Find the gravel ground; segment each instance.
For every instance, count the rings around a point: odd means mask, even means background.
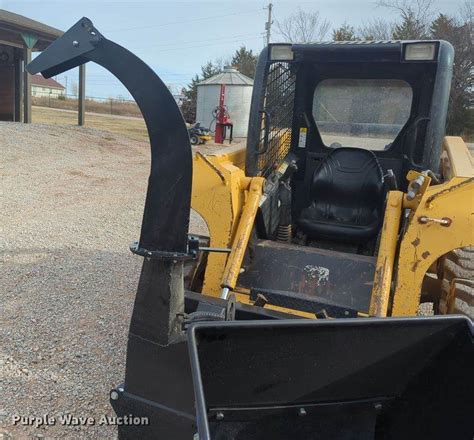
[[[59,127],[0,122],[1,176],[0,205],[0,291],[2,300],[0,376],[2,380],[2,398],[0,404],[3,438],[114,438],[117,430],[112,426],[63,426],[57,421],[55,425],[38,427],[13,425],[13,416],[58,417],[68,413],[78,417],[93,417],[98,421],[102,415],[113,415],[108,399],[109,390],[123,380],[127,331],[142,260],[128,252],[128,244],[139,236],[140,226],[149,166],[148,144],[98,130],[69,126]],[[202,232],[202,225],[192,218],[193,232]]]

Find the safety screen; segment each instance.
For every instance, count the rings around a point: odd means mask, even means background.
[[[293,116],[296,76],[291,67],[290,63],[284,62],[275,62],[270,65],[266,80],[265,90],[263,100],[263,106],[262,119],[257,160],[258,174],[265,177],[269,175],[274,168],[280,163],[290,150]]]

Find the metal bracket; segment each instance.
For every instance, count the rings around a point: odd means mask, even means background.
[[[186,330],[192,323],[206,321],[231,321],[235,320],[236,302],[235,295],[231,294],[223,305],[204,302],[200,302],[196,311],[188,314],[184,314],[183,318],[183,330]]]
[[[194,253],[181,253],[161,251],[153,251],[140,247],[138,241],[134,241],[129,248],[131,252],[137,255],[149,258],[165,260],[182,261],[193,259],[196,257]]]

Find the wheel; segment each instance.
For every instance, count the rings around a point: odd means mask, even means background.
[[[439,307],[441,313],[448,313],[463,314],[474,320],[474,247],[464,247],[450,252],[442,258],[439,268],[438,275],[441,279],[441,295]],[[450,298],[450,292],[452,287],[455,299]]]
[[[196,135],[191,135],[190,140],[191,144],[194,145],[198,145],[200,141],[198,136]]]

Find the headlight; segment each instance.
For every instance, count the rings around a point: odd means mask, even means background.
[[[292,45],[290,44],[281,44],[277,45],[272,45],[270,48],[270,57],[271,61],[289,61],[293,60],[294,56],[294,54],[292,50]]]
[[[437,43],[433,42],[431,43],[405,43],[404,58],[405,61],[434,61],[436,53]]]

